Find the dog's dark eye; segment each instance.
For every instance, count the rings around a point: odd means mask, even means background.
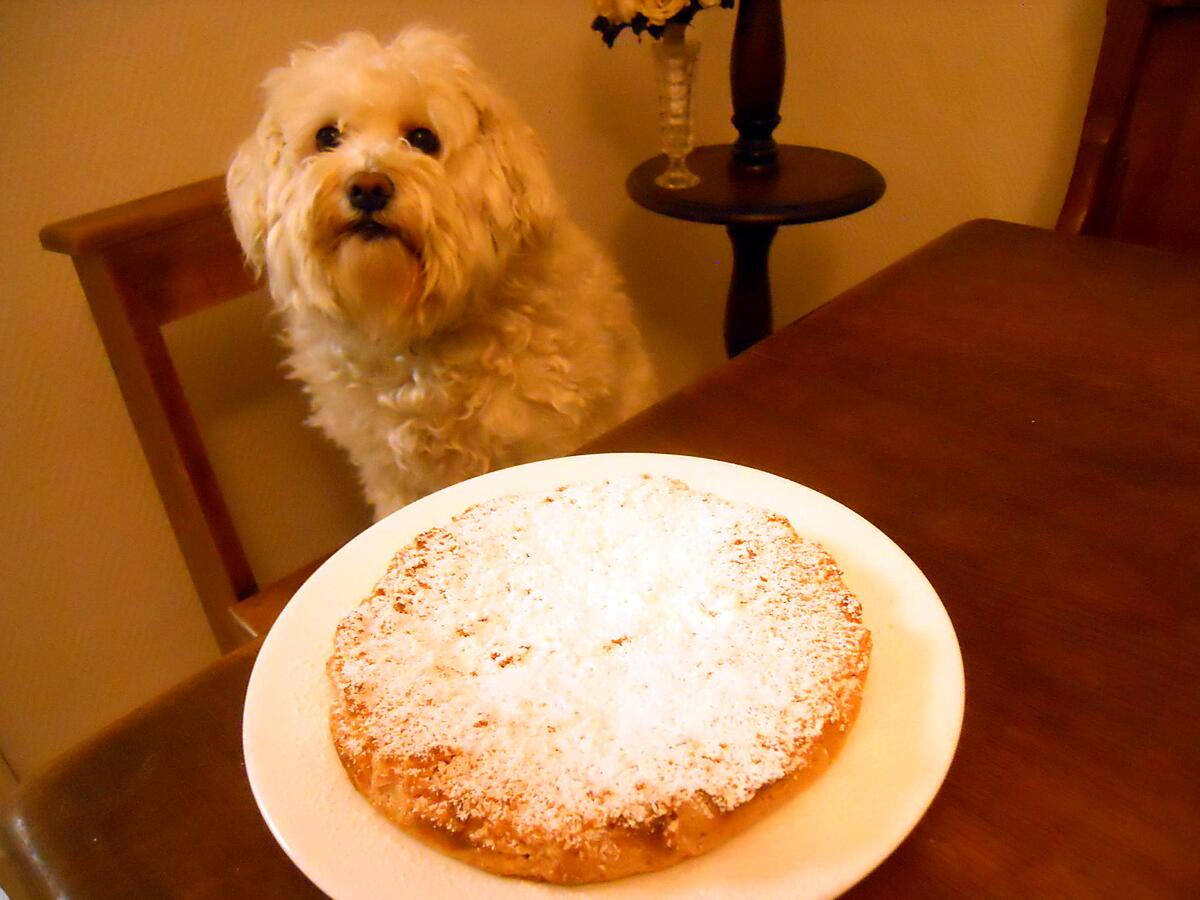
[[[436,134],[428,128],[421,127],[410,130],[406,133],[405,138],[414,149],[431,156],[436,155],[440,149],[440,142]]]
[[[318,150],[323,152],[331,150],[339,145],[341,141],[341,133],[335,125],[326,125],[317,130],[315,137],[315,143]]]

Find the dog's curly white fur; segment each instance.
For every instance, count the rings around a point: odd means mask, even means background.
[[[533,132],[468,58],[459,39],[428,29],[414,27],[383,46],[368,34],[347,34],[328,47],[304,47],[263,82],[267,107],[254,135],[238,150],[227,175],[227,189],[234,228],[250,265],[265,270],[283,325],[291,373],[303,382],[312,402],[312,421],[348,451],[378,517],[444,485],[488,470],[565,453],[648,404],[655,379],[612,263],[564,214]]]

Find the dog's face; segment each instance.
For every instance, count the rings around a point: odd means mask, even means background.
[[[253,137],[240,147],[228,174],[227,187],[235,230],[251,265],[267,268],[277,302],[309,306],[351,323],[376,338],[410,339],[426,336],[461,315],[488,293],[515,253],[542,234],[556,215],[556,202],[534,134],[470,63],[457,40],[433,31],[414,28],[384,47],[366,34],[348,34],[331,46],[298,50],[287,67],[271,72],[264,83],[266,110]]]

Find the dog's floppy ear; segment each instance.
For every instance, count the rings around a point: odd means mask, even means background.
[[[246,140],[238,150],[227,172],[226,187],[232,224],[247,261],[256,274],[261,274],[265,261],[265,243],[268,224],[267,215],[267,186],[269,173],[279,162],[283,143],[281,129],[268,117],[263,117],[253,136]]]
[[[488,193],[485,198],[486,211],[498,229],[512,229],[523,239],[538,239],[558,217],[559,202],[547,165],[541,142],[531,127],[525,123],[511,103],[485,83],[476,82],[471,93],[479,117],[479,139],[488,156],[492,170],[502,173],[511,193],[510,198]]]

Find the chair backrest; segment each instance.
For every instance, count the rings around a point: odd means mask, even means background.
[[[1109,0],[1106,24],[1075,167],[1058,223],[1058,230],[1103,236],[1191,253],[1200,253],[1200,0]]]
[[[167,347],[162,328],[168,323],[255,290],[255,279],[248,273],[228,218],[223,178],[214,178],[44,227],[39,236],[44,248],[71,256],[150,468],[210,624],[223,650],[246,639],[229,614],[234,605],[258,592],[258,587]]]

